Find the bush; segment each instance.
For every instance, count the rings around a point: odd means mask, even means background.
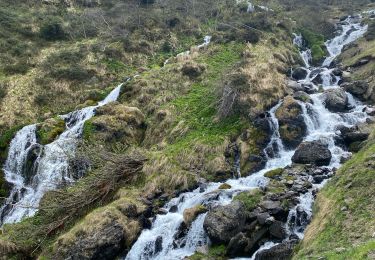
[[[66,35],[65,34],[63,27],[60,21],[54,20],[50,21],[49,21],[42,25],[40,29],[40,36],[45,39],[53,41],[54,40],[60,40],[64,39]]]

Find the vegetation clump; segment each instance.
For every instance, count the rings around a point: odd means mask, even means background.
[[[312,59],[313,64],[318,64],[323,61],[323,60],[327,54],[327,49],[326,51],[324,36],[320,34],[315,33],[309,29],[303,28],[304,29],[300,29],[300,31],[304,39],[307,43],[307,46],[311,49]]]
[[[262,200],[264,195],[262,191],[258,189],[254,189],[254,190],[243,192],[237,195],[234,199],[235,200],[241,201],[244,205],[247,211],[252,211]]]

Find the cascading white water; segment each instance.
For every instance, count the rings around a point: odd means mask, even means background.
[[[361,25],[361,18],[363,18],[359,15],[356,17],[349,16],[346,20],[341,23],[342,31],[339,36],[329,40],[325,43],[330,56],[323,62],[323,66],[330,66],[334,59],[341,53],[344,46],[354,41],[363,36],[366,31],[367,31],[368,27],[367,25]]]
[[[209,207],[213,205],[226,205],[230,203],[234,195],[240,192],[266,185],[268,180],[263,176],[267,171],[277,168],[283,168],[291,164],[294,151],[287,151],[281,141],[275,112],[281,103],[270,110],[270,123],[273,130],[269,147],[275,147],[276,156],[269,157],[264,169],[248,177],[236,179],[231,179],[226,182],[232,186],[227,190],[217,190],[221,183],[209,183],[203,191],[201,188],[182,194],[177,198],[171,200],[164,208],[168,213],[164,215],[157,215],[150,230],[144,230],[125,258],[126,260],[151,259],[181,259],[194,253],[198,246],[209,242],[203,230],[203,220],[206,215],[201,215],[195,220],[190,228],[187,236],[183,237],[184,243],[175,243],[176,236],[183,221],[183,214],[184,210],[200,205],[205,205]],[[341,148],[335,145],[336,128],[341,125],[352,126],[366,120],[366,114],[362,111],[364,107],[349,94],[350,103],[355,108],[347,113],[341,114],[332,113],[326,109],[321,99],[323,95],[318,93],[310,95],[314,103],[310,104],[300,102],[307,127],[307,134],[305,141],[319,140],[327,144],[333,156],[329,167],[339,167],[341,158],[346,152]],[[324,61],[324,65],[316,73],[310,64],[311,58],[311,53],[308,49],[301,52],[301,56],[305,63],[305,68],[308,72],[307,77],[300,83],[311,83],[318,74],[322,74],[322,85],[323,89],[338,88],[339,77],[332,75],[332,70],[327,68],[342,50],[343,46],[356,40],[366,31],[367,26],[362,26],[355,20],[350,17],[344,21],[342,33],[326,43],[330,56]],[[300,196],[298,205],[289,212],[289,221],[298,215],[298,211],[304,211],[307,219],[311,218],[311,208],[314,200],[313,189],[321,187],[315,184],[312,190]],[[302,238],[304,229],[307,223],[303,223],[298,226],[287,223],[288,231]],[[257,252],[275,246],[273,242],[266,242]],[[301,36],[296,35],[294,43],[300,47],[304,44]],[[177,207],[177,211],[171,212],[172,207]],[[160,239],[162,242],[160,248]],[[255,257],[255,253],[251,259]]]
[[[6,201],[0,210],[0,215],[2,218],[2,223],[12,223],[20,221],[22,218],[34,215],[38,208],[40,200],[46,192],[55,189],[62,184],[74,181],[68,170],[69,164],[69,159],[74,155],[78,140],[82,134],[84,123],[95,115],[95,110],[99,107],[117,100],[121,89],[122,84],[117,87],[102,101],[97,105],[84,108],[70,113],[66,115],[61,116],[66,122],[66,129],[56,140],[49,144],[44,146],[37,143],[36,130],[37,126],[33,125],[27,126],[20,130],[10,144],[9,153],[4,167],[5,177],[7,181],[13,185],[10,197]],[[34,147],[41,149],[36,157],[33,167],[35,171],[30,180],[26,180],[23,172],[27,166],[27,158]]]

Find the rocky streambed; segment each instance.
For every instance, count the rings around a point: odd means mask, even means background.
[[[312,216],[312,207],[315,195],[328,179],[334,175],[337,168],[350,157],[352,151],[356,151],[358,144],[367,139],[369,132],[367,125],[372,122],[373,110],[363,105],[354,98],[345,84],[341,86],[345,72],[333,65],[333,61],[341,52],[344,46],[356,40],[366,32],[368,26],[361,24],[361,16],[347,17],[340,22],[336,37],[326,42],[329,55],[320,68],[310,66],[311,56],[301,36],[296,35],[295,42],[300,49],[305,66],[293,70],[288,84],[292,93],[268,112],[265,119],[270,127],[270,141],[264,150],[265,163],[263,169],[247,177],[230,179],[223,183],[208,183],[202,182],[196,190],[184,193],[168,202],[165,207],[159,210],[159,214],[152,221],[151,227],[145,229],[124,259],[182,259],[195,254],[207,254],[210,246],[225,245],[225,255],[232,258],[239,257],[248,257],[254,259],[288,259],[292,253],[294,245],[303,238],[303,233]]]

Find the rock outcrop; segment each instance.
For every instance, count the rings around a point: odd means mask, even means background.
[[[232,237],[241,231],[245,223],[246,218],[245,213],[245,207],[241,202],[235,201],[230,204],[226,206],[220,206],[210,211],[205,218],[203,226],[209,237],[213,243],[217,244],[224,243],[228,243]]]
[[[302,115],[302,109],[299,103],[291,96],[287,96],[281,106],[276,110],[276,116],[279,121],[279,129],[281,138],[286,147],[290,148],[294,148],[298,146],[298,145],[303,139],[306,134],[307,128]]]

